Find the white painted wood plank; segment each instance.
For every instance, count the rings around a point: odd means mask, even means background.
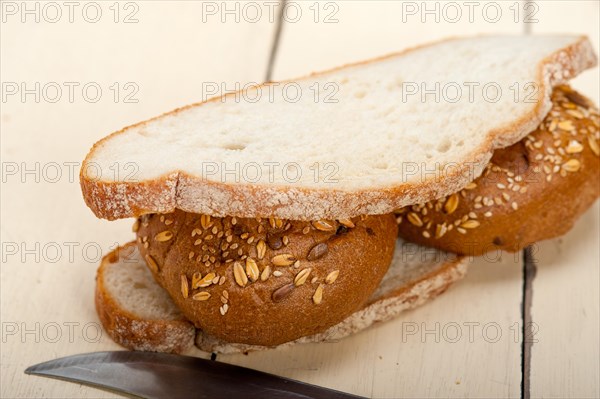
[[[503,254],[502,259],[487,260],[477,257],[466,278],[434,301],[406,313],[393,321],[381,324],[335,343],[301,345],[264,352],[251,353],[247,355],[220,355],[218,360],[241,365],[364,396],[381,398],[416,397],[518,397],[520,393],[520,319],[519,310],[521,298],[521,254]]]
[[[600,258],[598,243],[600,242],[600,215],[598,202],[594,207],[584,215],[571,232],[562,238],[540,242],[535,255],[538,261],[537,272],[533,285],[532,320],[537,331],[533,336],[534,342],[532,347],[531,364],[531,397],[558,398],[597,398],[600,394],[599,374],[600,370],[599,322],[600,318],[599,274]]]
[[[440,1],[429,2],[414,1],[358,0],[356,1],[321,1],[318,7],[311,2],[299,3],[302,7],[301,16],[296,23],[296,6],[290,9],[282,34],[282,40],[277,59],[274,78],[285,79],[305,75],[309,72],[322,70],[395,52],[414,46],[454,36],[490,33],[522,33],[521,17],[515,22],[514,12],[510,9],[514,2],[480,1],[470,7],[462,2],[450,2],[449,6]],[[496,8],[499,16],[495,17]]]
[[[591,41],[597,54],[600,54],[600,24],[599,20],[600,10],[600,2],[583,0],[584,1],[575,1],[560,0],[556,1],[544,2],[539,1],[537,2],[539,9],[537,18],[539,21],[532,25],[532,33],[558,33],[567,32],[587,35]],[[600,101],[600,75],[597,68],[585,72],[571,81],[572,86],[594,100],[597,105]]]
[[[519,330],[522,277],[521,254],[505,254],[500,263],[477,259],[465,281],[426,306],[407,313],[396,320],[373,328],[334,344],[312,344],[247,355],[218,356],[220,360],[243,365],[369,397],[518,397],[520,393],[520,337],[514,338],[514,330]],[[419,18],[402,23],[402,2],[384,1],[335,2],[339,8],[334,16],[340,22],[329,24],[314,21],[313,2],[306,3],[301,14],[307,17],[284,26],[274,74],[276,79],[284,79],[399,50],[406,47],[452,35],[487,32],[520,33],[521,26],[506,18],[495,24],[487,23],[478,17],[473,23],[421,23]],[[402,343],[402,331],[416,326],[421,330],[440,328],[440,337],[437,343],[434,334],[410,336]],[[497,343],[487,342],[481,328],[488,323],[487,332],[491,334],[497,326],[503,333]],[[441,336],[442,328],[449,334],[455,326],[456,322],[462,334],[461,338],[454,344]],[[321,2],[320,18],[336,9]],[[474,329],[473,343],[468,338],[470,322]]]
[[[77,13],[73,25],[66,21],[55,23],[21,23],[18,15],[1,24],[1,82],[26,82],[31,88],[36,83],[58,82],[64,89],[64,82],[96,83],[103,89],[102,99],[95,103],[85,101],[76,89],[73,103],[69,103],[66,90],[61,101],[52,104],[43,98],[37,104],[31,94],[24,103],[12,97],[2,102],[2,163],[15,162],[20,169],[23,161],[30,170],[39,162],[41,178],[37,184],[35,175],[7,175],[1,189],[3,261],[0,269],[2,338],[1,363],[1,397],[46,397],[50,398],[115,397],[115,394],[60,381],[22,374],[27,366],[57,357],[94,351],[122,349],[101,332],[93,301],[97,260],[96,247],[105,253],[116,243],[123,243],[133,239],[129,220],[113,222],[98,220],[84,204],[78,182],[78,165],[94,142],[112,131],[185,104],[202,100],[202,82],[224,82],[231,88],[235,82],[263,81],[275,24],[264,19],[259,23],[222,23],[218,17],[202,22],[202,3],[193,1],[161,2],[132,2],[140,8],[135,16],[140,22],[133,24],[115,24],[112,20],[111,2],[100,2],[104,17],[98,24],[85,23]],[[110,88],[116,82],[133,82],[140,90],[135,96],[139,103],[114,102]],[[21,259],[22,250],[11,256],[12,242],[32,250],[38,243],[41,259],[36,261],[34,252]],[[59,164],[62,177],[53,183],[55,170],[43,169],[50,161]],[[63,162],[74,162],[74,177],[69,179],[69,169]],[[68,245],[74,246],[73,259],[69,259]],[[54,264],[55,248],[63,252]],[[87,243],[89,250],[87,256],[81,250]],[[121,96],[130,92],[122,87]],[[194,355],[209,356],[194,350]]]
[[[532,320],[538,328],[532,348],[531,361],[531,397],[596,398],[600,396],[600,345],[599,341],[600,305],[600,276],[599,231],[600,220],[598,203],[577,222],[572,231],[562,238],[539,243],[535,256],[538,261],[537,274],[533,282]],[[587,34],[593,42],[597,54],[600,54],[600,26],[598,19],[600,4],[595,1],[557,1],[553,2],[539,2],[539,23],[533,25],[533,33],[560,32],[566,31]],[[573,80],[572,85],[599,104],[600,91],[598,67]]]

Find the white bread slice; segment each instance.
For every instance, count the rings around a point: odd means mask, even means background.
[[[191,347],[194,341],[195,327],[185,319],[168,295],[154,280],[145,263],[140,257],[135,241],[113,251],[103,258],[97,273],[95,301],[98,315],[105,329],[114,341],[125,347],[135,350],[180,353]]]
[[[179,352],[189,346],[189,329],[182,324],[179,314],[169,296],[154,280],[134,245],[130,243],[125,246],[128,250],[127,262],[111,262],[106,259],[115,258],[115,251],[104,258],[98,274],[97,291],[110,293],[96,296],[97,308],[104,326],[116,342],[131,349],[153,351],[166,351]],[[452,284],[466,275],[468,263],[466,258],[405,242],[398,238],[393,261],[379,287],[364,307],[337,325],[321,333],[280,345],[284,346],[299,343],[334,341],[363,330],[375,323],[388,320],[398,315],[401,311],[418,306],[445,291]],[[197,330],[196,346],[204,351],[218,353],[234,353],[270,349],[269,347],[229,343],[212,338]],[[136,285],[141,280],[146,288],[132,300],[131,293],[127,288]],[[112,317],[112,323],[107,326],[101,313],[107,308],[120,317]],[[133,326],[143,323],[143,334],[132,330]],[[106,279],[107,271],[115,271]],[[135,336],[135,340],[122,338]]]
[[[109,219],[129,217],[151,212],[169,212],[176,208],[191,212],[218,216],[263,217],[272,216],[297,220],[338,219],[364,214],[384,214],[406,205],[425,202],[457,191],[480,174],[494,150],[518,142],[536,127],[549,110],[552,87],[595,65],[596,57],[588,39],[580,36],[556,35],[552,36],[486,36],[446,40],[377,59],[346,66],[292,81],[265,84],[238,94],[231,94],[182,108],[121,130],[96,143],[84,161],[80,178],[85,201],[97,216]],[[451,91],[437,103],[433,96],[407,95],[409,85],[424,85],[430,91],[437,83],[443,88],[461,87],[462,95],[458,96]],[[531,82],[538,90],[532,98],[526,97]],[[498,85],[502,93],[495,103],[495,90],[486,84]],[[471,99],[469,85],[478,84]],[[330,95],[337,103],[326,102],[326,96]],[[302,94],[295,103],[294,90]]]

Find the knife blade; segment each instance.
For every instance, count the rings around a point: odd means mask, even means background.
[[[323,398],[332,399],[360,399],[361,397],[330,389],[309,384],[247,368],[194,357],[160,353],[132,351],[110,351],[75,355],[56,359],[26,368],[25,373],[81,383],[95,387],[151,399],[158,398],[221,398],[234,399],[238,398],[317,399]]]

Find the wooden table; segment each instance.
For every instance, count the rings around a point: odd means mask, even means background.
[[[78,182],[78,166],[93,142],[124,126],[205,97],[214,86],[227,90],[266,79],[268,69],[272,79],[288,78],[393,51],[446,36],[479,33],[576,32],[590,35],[598,53],[599,5],[594,1],[552,1],[526,6],[521,2],[479,2],[470,22],[465,4],[457,2],[463,14],[460,22],[446,3],[439,3],[440,21],[422,11],[420,2],[379,1],[293,2],[287,9],[278,41],[277,34],[281,3],[228,2],[232,14],[225,14],[221,2],[179,1],[155,1],[76,3],[71,10],[62,3],[27,2],[28,14],[19,1],[2,3],[1,50],[2,109],[1,113],[2,153],[1,382],[1,397],[115,397],[110,393],[70,383],[24,375],[23,370],[30,365],[57,357],[84,352],[120,349],[101,330],[93,305],[94,277],[100,254],[132,239],[129,220],[109,222],[96,219],[83,203]],[[335,344],[310,344],[248,355],[220,356],[216,359],[370,397],[599,397],[599,209],[597,203],[565,237],[540,243],[533,250],[538,272],[521,254],[504,254],[498,259],[476,258],[467,277],[440,298],[389,323],[382,324]],[[575,87],[598,102],[598,68],[572,81]],[[495,23],[492,11],[500,7],[503,16]],[[274,46],[278,50],[270,68],[268,59]],[[527,15],[538,22],[522,24]],[[206,353],[191,351],[193,355],[207,357]]]

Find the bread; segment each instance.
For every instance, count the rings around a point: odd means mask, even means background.
[[[103,258],[97,273],[95,297],[96,309],[102,325],[114,341],[127,348],[135,350],[180,353],[194,345],[195,327],[186,320],[164,290],[155,283],[144,262],[140,260],[136,245],[132,242],[113,251]]]
[[[264,84],[246,91],[178,109],[153,119],[123,129],[96,143],[82,165],[80,180],[85,201],[98,217],[113,219],[136,216],[147,213],[168,213],[177,208],[189,212],[216,216],[261,217],[271,216],[295,220],[341,219],[364,214],[386,214],[404,206],[428,201],[458,191],[480,174],[494,150],[514,144],[536,128],[549,110],[551,88],[595,65],[596,57],[586,37],[564,36],[485,36],[447,40],[373,60],[338,68],[294,81]],[[447,101],[423,101],[420,95],[408,95],[416,85],[420,94],[435,87],[437,82],[441,89],[458,85],[462,94]],[[503,94],[497,97],[482,89],[489,83],[500,89]],[[535,84],[538,92],[530,103],[526,84]],[[470,96],[468,82],[480,84]],[[515,101],[515,87],[519,87],[519,101]]]
[[[289,345],[297,343],[334,341],[363,330],[376,323],[389,320],[397,316],[401,311],[415,307],[442,293],[452,284],[464,276],[468,265],[467,258],[425,248],[398,240],[392,264],[375,292],[362,308],[337,325],[321,333],[284,344]],[[158,320],[155,313],[146,319],[140,314],[133,314],[133,308],[118,308],[119,304],[126,304],[129,293],[125,290],[116,290],[112,285],[135,285],[128,274],[123,272],[114,274],[115,279],[109,281],[97,280],[97,285],[103,284],[102,291],[110,290],[126,297],[122,298],[106,295],[96,295],[97,307],[102,321],[104,319],[100,310],[106,308],[104,301],[111,301],[115,313],[131,315],[127,317],[113,318],[114,324],[108,325],[103,321],[105,327],[116,342],[123,345],[125,341],[119,337],[129,335],[132,324],[129,319],[133,318],[137,321],[143,320],[147,326],[154,325],[154,331],[163,331],[165,320]],[[201,330],[197,330],[196,344],[201,350],[218,353],[233,353],[269,349],[269,347],[227,343],[209,336]],[[136,247],[127,258],[128,262],[118,267],[133,268],[140,271],[139,279],[151,290],[163,290],[155,281]],[[164,351],[168,348],[154,335],[138,335],[136,346],[126,345],[129,349],[153,351]],[[157,295],[145,300],[159,300],[163,308],[176,308],[168,295]],[[184,343],[177,347],[180,349],[189,345],[188,335],[172,335],[173,341],[181,338]],[[112,264],[107,260],[115,257],[116,250],[103,259],[101,269],[107,264]],[[114,330],[122,331],[119,335],[114,335]],[[126,248],[132,247],[134,243],[129,243]]]
[[[280,345],[280,347],[303,343],[333,342],[359,332],[377,323],[391,320],[398,316],[401,312],[421,305],[446,291],[451,285],[465,276],[468,266],[468,258],[455,256],[449,253],[434,250],[403,241],[399,238],[396,248],[392,264],[377,289],[361,309],[357,311],[340,323],[320,333]],[[196,346],[203,351],[218,353],[242,353],[261,350],[272,349],[272,347],[231,343],[216,339],[201,330],[197,330]]]
[[[577,218],[594,203],[600,194],[600,119],[598,110],[590,101],[566,86],[556,87],[552,95],[552,109],[538,128],[519,143],[505,149],[497,150],[483,175],[459,192],[435,201],[403,208],[398,216],[400,236],[413,242],[461,254],[478,255],[495,250],[516,251],[535,242],[559,236],[570,230]]]
[[[192,214],[177,210],[170,214],[153,214],[142,217],[137,228],[138,248],[153,271],[156,280],[168,293],[189,321],[210,335],[228,342],[272,346],[321,332],[343,320],[362,306],[376,289],[391,263],[397,234],[397,228],[394,215],[356,217],[352,220],[304,222],[275,219],[214,218],[206,215]]]

